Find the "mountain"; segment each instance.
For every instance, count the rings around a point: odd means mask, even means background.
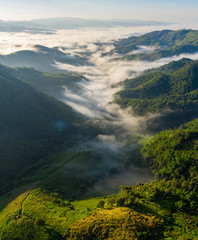
[[[198,51],[198,30],[178,30],[174,31],[170,30],[163,30],[161,31],[156,31],[149,33],[143,35],[138,37],[132,37],[125,39],[120,40],[114,43],[115,49],[112,53],[116,52],[124,56],[116,59],[118,60],[138,60],[153,61],[157,60],[161,58],[170,57],[175,55],[179,55],[183,53],[193,53]],[[143,46],[150,47],[147,51],[142,51]]]
[[[84,27],[118,27],[143,26],[145,26],[166,25],[167,24],[163,22],[151,21],[130,20],[120,19],[103,20],[91,19],[71,18],[67,18],[61,17],[60,18],[40,19],[33,20],[30,22],[41,26],[46,28],[47,27],[53,29],[66,29]]]
[[[41,34],[39,33],[46,34],[55,34],[53,33],[55,32],[50,29],[46,29],[36,24],[26,21],[4,21],[0,20],[0,32],[27,32],[33,34]]]
[[[1,176],[0,185],[0,192],[4,191],[8,189],[26,174],[36,167],[36,165],[40,159],[47,156],[54,149],[58,149],[57,144],[61,145],[64,141],[69,147],[69,142],[73,141],[83,128],[77,126],[80,121],[82,125],[85,118],[74,111],[68,106],[60,102],[54,98],[48,96],[32,87],[28,84],[20,80],[10,73],[7,67],[0,65],[0,136],[0,150],[1,154],[0,165],[1,165],[0,172]]]
[[[68,106],[44,94],[22,81],[17,78],[10,73],[8,68],[0,65],[1,87],[1,112],[3,113],[1,117],[2,124],[7,124],[12,128],[21,126],[24,129],[27,125],[27,130],[25,130],[24,133],[27,131],[32,132],[33,135],[47,135],[47,129],[47,125],[52,123],[53,117],[55,121],[56,118],[63,119],[67,119],[68,123],[73,121],[73,119],[75,123],[75,119],[79,118],[79,115],[75,112]],[[35,116],[35,125],[38,120],[38,125],[41,125],[41,129],[37,132],[34,131],[33,126],[32,116]],[[18,116],[19,117],[24,116],[20,121],[16,118],[14,118]],[[56,127],[50,129],[51,132],[56,131]],[[19,130],[20,136],[23,131]],[[44,124],[46,127],[42,130]],[[6,105],[8,108],[3,109]],[[43,112],[43,116],[41,116],[41,112]],[[35,114],[31,114],[32,111]],[[40,108],[44,109],[41,111]],[[10,114],[13,113],[13,115]],[[30,116],[27,115],[30,114]]]
[[[186,64],[191,63],[194,61],[188,58],[184,58],[178,61],[173,61],[158,68],[155,68],[149,69],[143,72],[145,73],[156,72],[160,72],[164,74],[170,74],[175,72],[186,65]]]
[[[11,67],[25,67],[29,68],[32,67],[40,71],[45,72],[57,73],[64,72],[63,68],[61,70],[56,67],[56,62],[70,64],[77,65],[81,64],[85,64],[86,61],[87,60],[78,56],[72,56],[68,54],[65,53],[57,48],[50,48],[40,45],[35,45],[33,50],[24,50],[9,54],[10,55],[0,55],[0,63]]]
[[[172,118],[171,122],[174,126],[175,122],[174,119],[177,119],[177,124],[190,120],[197,116],[197,107],[198,101],[197,97],[198,87],[198,61],[194,61],[185,59],[181,59],[183,60],[173,62],[166,65],[160,68],[155,69],[151,70],[140,76],[134,79],[127,80],[122,83],[123,88],[124,89],[115,94],[115,98],[116,98],[115,102],[119,104],[123,107],[127,107],[130,106],[137,115],[147,115],[150,113],[162,113],[166,111],[170,119]]]
[[[105,28],[112,27],[121,27],[146,26],[167,25],[165,22],[151,21],[129,20],[121,19],[104,20],[90,19],[72,18],[60,17],[60,18],[38,19],[33,20],[29,21],[0,21],[0,32],[29,32],[33,34],[40,34],[38,33],[47,34],[54,34],[54,31],[62,29],[67,29],[94,27],[100,27],[98,28],[105,27]]]

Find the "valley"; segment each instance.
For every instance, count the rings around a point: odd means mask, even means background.
[[[198,129],[197,118],[197,87],[198,77],[197,30],[166,30],[149,33],[130,37],[132,30],[123,28],[118,35],[102,41],[103,31],[99,32],[97,41],[90,36],[86,41],[81,29],[58,31],[52,46],[47,36],[32,36],[25,49],[21,45],[19,51],[5,53],[0,56],[0,142],[1,162],[0,197],[0,236],[1,240],[30,239],[117,239],[194,239],[198,236],[196,217],[197,203],[197,133]],[[74,37],[67,43],[67,33]],[[104,34],[108,35],[116,30],[110,29]],[[18,33],[18,41],[22,36]],[[79,36],[83,39],[80,43]]]

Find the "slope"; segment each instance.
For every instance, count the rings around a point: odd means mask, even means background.
[[[191,61],[183,59],[182,60],[168,64],[160,68],[150,70],[144,74],[137,78],[124,81],[122,85],[124,89],[115,94],[116,101],[114,101],[124,107],[132,106],[134,112],[138,115],[147,115],[150,113],[158,113],[163,111],[168,110],[175,113],[179,113],[182,121],[186,121],[191,119],[197,116],[197,105],[198,101],[197,97],[198,79],[198,61]],[[183,122],[178,122],[179,125]],[[172,120],[174,117],[172,114]]]
[[[44,72],[59,73],[64,71],[59,69],[55,66],[56,62],[58,62],[76,65],[81,64],[83,65],[86,60],[86,59],[82,58],[78,56],[72,56],[69,54],[67,54],[57,48],[50,48],[40,45],[35,45],[32,50],[24,50],[13,53],[6,55],[0,55],[0,63],[11,67],[32,67],[40,71]]]
[[[122,60],[141,60],[152,61],[157,60],[161,58],[170,57],[175,55],[179,55],[182,53],[193,53],[198,51],[198,31],[194,30],[178,30],[174,31],[168,30],[161,31],[156,31],[137,37],[131,37],[126,39],[120,40],[114,43],[115,50],[111,53],[116,52],[120,54],[124,54],[124,56],[117,59]],[[147,46],[151,47],[151,50],[144,52],[141,51],[141,46]]]
[[[79,74],[65,73],[53,74],[55,73],[42,72],[38,71],[33,68],[12,68],[5,66],[3,66],[4,72],[6,72],[14,76],[22,81],[27,83],[31,85],[38,90],[39,90],[51,96],[57,97],[58,98],[64,90],[65,86],[69,91],[74,92],[72,91],[76,92],[80,90],[80,86],[78,83],[82,81],[88,81],[85,77]]]
[[[139,240],[143,239],[147,240],[152,239],[185,239],[196,240],[198,235],[197,218],[197,155],[198,119],[181,126],[179,129],[165,131],[148,140],[143,149],[144,160],[148,163],[155,173],[160,179],[156,180],[149,184],[138,184],[132,187],[128,186],[121,186],[119,194],[105,197],[87,199],[75,201],[69,201],[56,193],[47,191],[42,188],[32,189],[22,194],[9,204],[0,214],[0,233],[1,239],[12,240],[16,237],[20,240],[31,238],[32,239],[133,239]]]
[[[0,162],[1,166],[0,171],[1,176],[0,187],[1,191],[11,186],[11,182],[22,177],[31,166],[43,156],[48,154],[58,143],[65,142],[69,142],[76,137],[75,133],[79,134],[82,129],[77,126],[78,123],[85,120],[82,116],[73,111],[70,107],[40,92],[8,73],[6,68],[0,65],[0,136],[1,145],[0,146],[1,157]]]

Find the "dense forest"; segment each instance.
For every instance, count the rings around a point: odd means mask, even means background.
[[[197,105],[198,101],[197,96],[197,92],[198,62],[187,59],[183,59],[178,61],[172,62],[159,68],[153,69],[147,71],[142,75],[134,79],[127,80],[120,84],[124,88],[115,95],[116,100],[114,101],[123,107],[127,107],[132,106],[134,113],[140,116],[145,116],[151,113],[167,112],[165,115],[170,122],[172,120],[173,125],[170,127],[178,126],[181,124],[191,120],[197,116]],[[174,119],[178,119],[176,125]]]

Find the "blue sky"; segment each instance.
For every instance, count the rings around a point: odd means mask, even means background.
[[[0,19],[7,20],[20,20],[41,18],[54,17],[70,17],[93,18],[101,19],[122,18],[130,19],[149,20],[157,20],[173,22],[192,22],[194,23],[198,22],[198,0],[168,0],[164,1],[156,0],[33,0],[2,0],[0,11]]]

